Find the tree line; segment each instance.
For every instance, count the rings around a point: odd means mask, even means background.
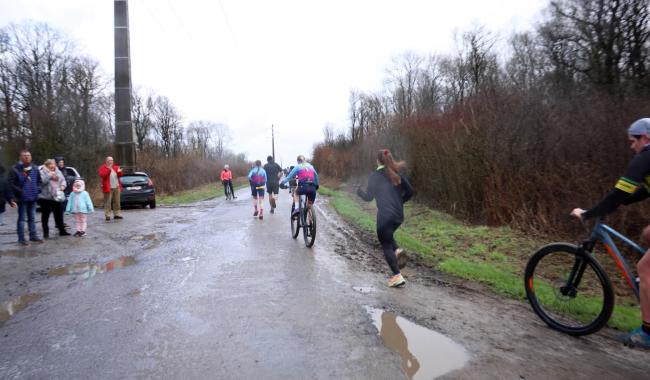
[[[647,0],[564,0],[550,2],[535,29],[501,38],[481,26],[456,35],[456,52],[424,56],[407,53],[391,61],[384,89],[378,92],[351,91],[349,102],[349,127],[337,133],[331,126],[324,127],[324,141],[315,147],[313,154],[315,164],[325,174],[343,178],[363,173],[372,166],[377,149],[388,147],[407,160],[410,176],[421,199],[469,220],[496,225],[508,224],[531,231],[553,232],[570,230],[574,225],[566,215],[574,207],[591,207],[610,189],[631,157],[627,144],[626,128],[635,119],[650,116],[649,4]],[[641,214],[650,209],[646,206],[624,210],[617,227],[634,227],[642,222]]]
[[[96,60],[82,53],[69,38],[48,24],[37,22],[26,22],[0,27],[0,144],[2,163],[6,166],[12,165],[20,149],[29,148],[38,162],[56,155],[64,155],[67,163],[75,167],[92,182],[96,169],[105,156],[112,154],[115,134],[113,80],[104,73]],[[181,113],[167,96],[139,89],[132,94],[132,118],[138,158],[138,168],[157,178],[157,187],[164,191],[174,191],[204,183],[215,178],[218,168],[227,161],[238,172],[245,173],[247,160],[243,154],[236,154],[226,148],[231,136],[227,125],[211,121],[184,121]],[[188,170],[187,164],[191,164],[192,170]]]

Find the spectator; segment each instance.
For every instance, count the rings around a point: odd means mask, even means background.
[[[39,243],[43,243],[42,239],[38,237],[35,224],[35,215],[36,203],[40,189],[41,179],[38,169],[32,162],[32,156],[29,150],[24,149],[20,152],[20,156],[19,160],[12,168],[9,175],[9,183],[15,199],[17,200],[18,211],[17,232],[19,245],[29,245],[24,236],[24,227],[25,219],[27,219],[29,232],[29,238],[32,242]]]
[[[49,238],[49,220],[50,214],[54,214],[55,225],[59,232],[59,236],[67,236],[71,235],[65,229],[63,221],[63,211],[60,204],[65,201],[65,195],[64,190],[67,184],[62,172],[57,167],[54,159],[47,159],[44,163],[40,170],[41,186],[41,190],[39,196],[39,203],[41,207],[41,220],[43,232],[43,238]]]
[[[63,156],[55,156],[54,159],[56,163],[58,169],[60,170],[64,177],[66,182],[66,187],[64,191],[66,196],[66,200],[62,204],[62,210],[65,210],[67,204],[67,200],[69,196],[72,191],[72,187],[74,182],[77,178],[73,175],[70,176],[65,164],[65,160]]]
[[[5,175],[6,169],[0,163],[0,226],[5,226],[4,219],[3,220],[5,209],[5,203],[9,203],[12,208],[16,208],[16,203],[14,202],[13,195],[11,188],[6,180]]]
[[[73,235],[76,237],[82,237],[86,235],[87,219],[87,214],[94,212],[94,207],[90,197],[87,191],[85,191],[85,184],[83,180],[79,179],[74,181],[73,192],[70,196],[70,201],[65,212],[69,214],[74,214],[76,222],[76,226],[77,232]]]
[[[105,220],[110,222],[110,216],[112,211],[115,220],[123,219],[121,212],[120,195],[122,190],[122,186],[118,178],[124,174],[121,168],[115,164],[112,157],[107,156],[105,162],[98,170],[99,174],[102,179],[102,191],[104,195],[104,204]]]

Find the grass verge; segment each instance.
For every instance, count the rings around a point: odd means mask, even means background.
[[[160,205],[167,205],[165,206],[173,205],[186,204],[224,196],[224,190],[221,183],[210,183],[198,187],[173,194],[161,195],[157,196],[157,203]],[[238,178],[233,181],[233,186],[235,191],[248,185],[245,178]]]
[[[466,279],[478,281],[486,284],[495,292],[518,299],[526,299],[523,281],[523,272],[527,261],[538,248],[547,243],[514,231],[507,227],[493,227],[467,225],[448,215],[419,204],[411,202],[405,206],[405,222],[395,235],[398,244],[408,251],[416,254],[426,263],[441,271]],[[330,197],[330,204],[344,219],[362,230],[375,233],[375,204],[362,204],[352,195],[343,191],[337,191],[321,186],[318,192]],[[608,324],[616,329],[627,330],[639,326],[641,321],[639,307],[626,305],[630,298],[617,297],[618,303]],[[578,318],[593,312],[599,301],[584,297],[574,303],[573,310],[565,310]],[[553,305],[551,301],[554,292],[548,284],[538,284],[535,291],[558,310],[562,310],[562,305]]]

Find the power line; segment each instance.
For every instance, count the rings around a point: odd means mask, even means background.
[[[227,27],[231,36],[234,45],[237,46],[237,42],[235,38],[234,33],[231,26],[229,21],[224,7],[221,0],[219,0],[219,5]]]

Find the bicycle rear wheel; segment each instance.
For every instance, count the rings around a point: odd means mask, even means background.
[[[303,227],[303,235],[306,247],[312,247],[315,241],[316,233],[316,215],[312,206],[307,206],[304,210],[305,220],[305,224]]]
[[[578,336],[594,333],[603,327],[610,318],[614,305],[614,293],[610,280],[601,266],[591,255],[580,250],[574,245],[563,243],[554,243],[541,248],[531,258],[526,266],[525,277],[525,287],[527,297],[534,311],[549,327],[571,335]]]

